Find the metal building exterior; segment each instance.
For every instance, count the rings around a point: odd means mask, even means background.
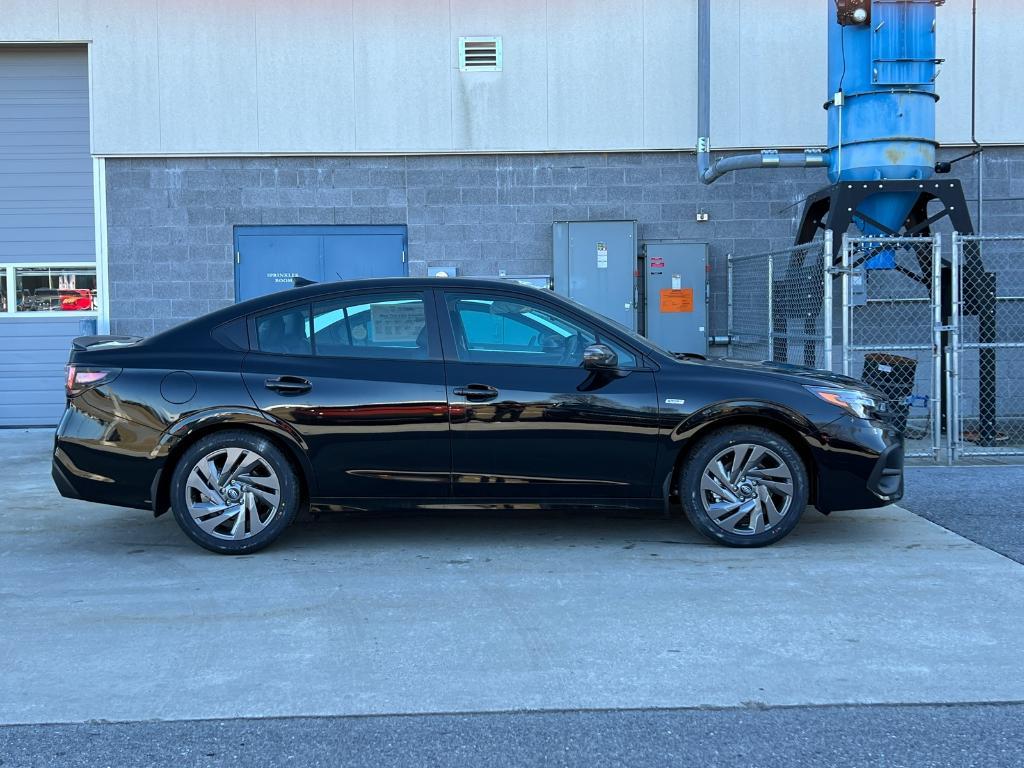
[[[635,220],[642,241],[683,240],[708,243],[712,267],[710,329],[721,323],[724,254],[789,243],[803,196],[826,183],[822,171],[742,172],[706,188],[697,183],[693,148],[696,137],[696,0],[416,0],[303,0],[288,4],[259,0],[6,0],[0,16],[0,270],[6,299],[0,318],[0,424],[52,423],[59,416],[61,360],[68,339],[94,318],[100,330],[146,335],[236,299],[250,263],[269,281],[318,268],[326,278],[344,268],[349,236],[374,237],[357,269],[426,274],[431,267],[454,266],[466,275],[552,274],[552,224],[557,221]],[[825,142],[825,16],[828,4],[793,0],[767,4],[753,0],[715,0],[712,137],[714,148],[822,146]],[[986,231],[1020,231],[1024,170],[1024,106],[1004,93],[1008,73],[1024,69],[1019,33],[1024,11],[1010,0],[986,1],[978,16],[977,138],[986,145]],[[971,7],[965,0],[951,0],[939,10],[938,44],[946,63],[939,79],[938,138],[945,145],[969,144],[971,103]],[[61,309],[32,307],[25,298],[43,278],[40,270]],[[484,44],[484,66],[474,67],[464,37]],[[26,248],[27,240],[63,230],[69,239]],[[973,168],[963,162],[956,170],[971,190]]]
[[[11,46],[0,49],[0,351],[0,425],[50,423],[64,406],[60,382],[70,339],[95,328],[96,263],[92,163],[89,144],[89,96],[86,46],[52,46],[42,50],[31,46]]]

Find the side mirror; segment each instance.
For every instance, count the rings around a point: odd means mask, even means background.
[[[616,367],[618,363],[617,355],[609,346],[602,344],[594,344],[586,347],[583,352],[583,367],[588,369],[599,368],[611,368]]]

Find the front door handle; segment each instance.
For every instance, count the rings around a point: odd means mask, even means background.
[[[473,401],[483,401],[490,400],[498,396],[499,390],[493,386],[482,384],[470,384],[463,387],[454,388],[453,394],[464,397],[468,400]]]
[[[269,378],[265,380],[264,385],[266,388],[283,394],[300,394],[305,393],[311,390],[312,386],[310,381],[301,377],[284,375],[277,378]]]

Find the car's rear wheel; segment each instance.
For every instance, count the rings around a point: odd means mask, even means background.
[[[808,502],[808,473],[802,459],[790,443],[774,432],[753,426],[737,426],[722,429],[701,440],[687,458],[680,473],[680,499],[686,516],[698,531],[714,541],[737,547],[759,547],[776,542],[791,532],[798,522]]]
[[[190,538],[204,548],[223,554],[246,554],[260,550],[275,541],[296,516],[300,501],[298,481],[290,462],[270,440],[255,433],[232,430],[213,434],[199,440],[185,451],[175,467],[171,482],[171,506],[178,524]]]

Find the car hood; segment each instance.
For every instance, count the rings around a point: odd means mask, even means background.
[[[694,357],[687,357],[679,360],[680,364],[748,372],[752,375],[765,375],[785,379],[795,384],[854,388],[874,393],[873,389],[857,379],[823,370],[786,363],[767,361],[758,362],[725,358],[714,358],[702,359]]]

